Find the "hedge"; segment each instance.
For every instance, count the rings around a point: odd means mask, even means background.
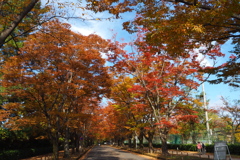
[[[52,147],[46,147],[42,148],[32,148],[16,150],[11,150],[1,151],[0,154],[0,159],[9,160],[13,160],[13,159],[17,160],[18,159],[22,159],[31,157],[43,154],[51,153],[52,151]]]
[[[197,151],[196,144],[168,144],[168,149],[176,149],[180,150],[193,151]],[[229,147],[230,154],[236,155],[240,155],[240,144],[228,144],[228,149]],[[206,149],[206,151],[210,153],[214,153],[214,144],[209,144],[211,145],[206,144],[208,145],[205,145]],[[161,148],[161,144],[153,144],[153,147],[156,148]],[[144,143],[144,147],[148,147],[148,144]],[[127,145],[127,143],[124,144]]]
[[[47,139],[41,139],[35,140],[37,139],[33,139],[29,140],[16,140],[12,141],[8,140],[1,140],[0,143],[0,150],[16,150],[20,148],[22,149],[27,148],[42,148],[47,146],[51,146],[51,144],[49,140]]]

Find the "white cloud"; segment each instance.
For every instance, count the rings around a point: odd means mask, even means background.
[[[105,22],[105,26],[103,22],[103,21],[96,20],[94,21],[84,22],[81,24],[80,25],[76,24],[73,23],[71,28],[74,32],[78,32],[82,34],[88,36],[86,35],[92,34],[96,34],[100,36],[105,39],[110,39],[111,37],[110,28],[111,26],[112,25],[107,22]]]
[[[72,25],[71,28],[71,30],[75,32],[80,33],[83,35],[88,36],[86,35],[94,34],[95,33],[94,29],[85,28],[81,27],[77,27],[76,25]]]

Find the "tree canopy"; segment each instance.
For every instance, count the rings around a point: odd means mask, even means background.
[[[104,65],[105,61],[101,56],[101,52],[105,52],[109,43],[96,35],[85,36],[73,32],[69,29],[70,25],[61,23],[55,20],[44,24],[41,30],[31,35],[28,40],[24,42],[24,47],[22,47],[18,55],[10,57],[3,65],[1,71],[3,75],[1,83],[6,89],[1,94],[7,97],[18,97],[19,101],[6,103],[3,107],[8,115],[15,114],[10,119],[7,115],[8,122],[4,124],[13,129],[17,129],[26,126],[36,125],[42,127],[53,141],[58,144],[59,131],[66,127],[73,128],[78,128],[76,122],[81,123],[81,118],[91,114],[91,112],[97,105],[100,101],[103,95],[108,93],[111,83],[108,76],[107,69]]]
[[[129,0],[121,1],[113,1],[99,0],[92,4],[92,9],[96,12],[101,12],[107,10],[111,13],[118,16],[125,12],[134,10],[137,14],[135,19],[124,23],[123,27],[131,33],[138,31],[139,27],[145,28],[146,32],[146,42],[153,46],[164,47],[168,55],[183,56],[188,55],[192,49],[196,49],[199,48],[200,53],[207,54],[206,50],[200,50],[203,48],[211,49],[216,43],[221,45],[230,40],[234,46],[234,50],[232,50],[233,56],[230,57],[226,63],[204,71],[212,74],[216,74],[218,78],[209,82],[214,83],[228,83],[234,86],[238,86],[239,80],[238,76],[239,64],[240,28],[240,14],[239,12],[240,4],[238,0],[160,0],[145,1],[141,0],[127,1]],[[159,52],[161,52],[161,48],[159,48]]]

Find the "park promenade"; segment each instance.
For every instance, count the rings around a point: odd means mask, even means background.
[[[161,151],[159,148],[155,148],[153,153],[148,153],[144,152],[140,153],[139,150],[134,149],[130,149],[126,147],[121,147],[105,145],[100,145],[102,146],[94,146],[90,148],[89,148],[87,152],[84,152],[72,154],[70,158],[63,158],[63,151],[60,151],[60,160],[113,160],[158,160],[156,159],[163,160],[185,160],[183,159],[192,160],[201,160],[214,159],[214,154],[212,153],[200,154],[198,152],[188,151],[173,150],[169,150],[170,155],[167,159],[160,158],[157,156],[161,155]],[[41,155],[34,157],[23,159],[21,160],[49,160],[52,158],[50,153],[45,155]],[[240,156],[232,155],[231,156],[231,160],[240,160]],[[228,155],[226,160],[230,160],[230,155],[229,157]],[[175,157],[180,157],[178,158],[173,158]]]

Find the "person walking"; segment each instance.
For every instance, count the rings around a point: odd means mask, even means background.
[[[201,154],[202,149],[202,145],[199,141],[197,144],[197,149],[199,154]]]
[[[202,149],[202,154],[205,154],[206,150],[205,151],[205,146],[203,142],[201,142],[202,147],[201,151]]]

